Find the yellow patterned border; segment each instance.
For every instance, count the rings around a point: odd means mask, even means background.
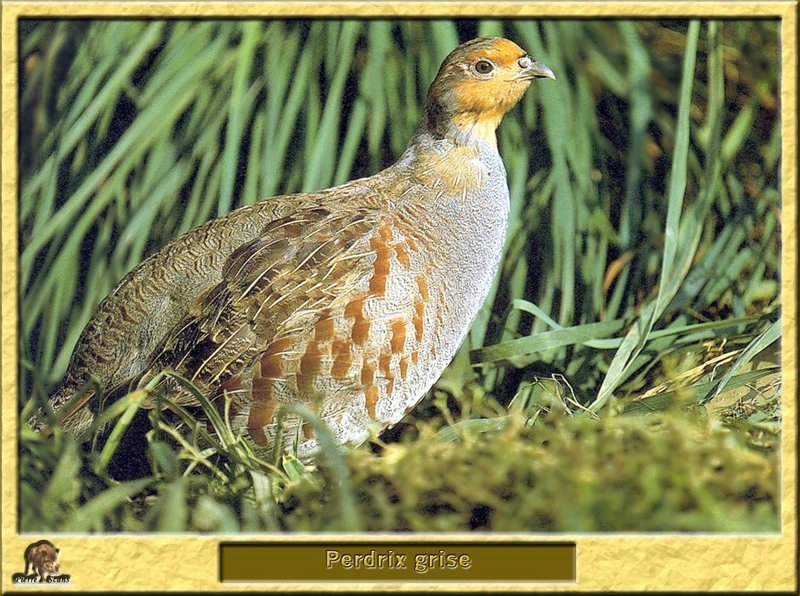
[[[17,194],[17,20],[22,17],[198,17],[232,16],[255,17],[383,16],[387,18],[472,16],[515,17],[699,17],[781,18],[782,52],[782,265],[783,341],[782,533],[778,536],[626,535],[536,536],[537,540],[577,540],[578,550],[578,585],[506,585],[505,591],[574,591],[645,590],[738,591],[746,590],[796,591],[797,506],[796,477],[796,340],[796,269],[797,119],[796,89],[797,5],[792,1],[778,2],[559,2],[537,3],[317,2],[268,3],[241,2],[2,2],[2,255],[2,504],[2,573],[0,591],[22,590],[11,584],[11,574],[21,570],[24,548],[42,536],[17,534],[17,384],[16,380],[17,268],[16,198]],[[69,536],[59,535],[57,542],[62,551],[62,568],[73,577],[70,591],[208,591],[299,590],[352,591],[393,590],[478,592],[498,589],[488,584],[339,585],[268,585],[218,584],[218,543],[240,539],[236,536]],[[314,540],[325,541],[326,537],[292,536],[262,538],[290,542]],[[391,536],[382,537],[388,540],[419,541],[420,536]],[[503,535],[499,540],[527,540],[530,536]],[[335,537],[339,540],[364,540],[361,536]],[[378,543],[382,536],[370,535],[369,540]],[[39,591],[38,587],[24,586],[24,590]]]

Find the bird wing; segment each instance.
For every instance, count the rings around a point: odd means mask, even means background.
[[[367,208],[332,211],[320,206],[314,206],[271,222],[258,237],[237,248],[228,259],[223,269],[223,280],[199,297],[190,307],[187,314],[165,338],[149,369],[140,381],[140,387],[162,370],[170,369],[190,380],[205,394],[242,374],[277,339],[309,333],[324,315],[327,307],[348,294],[348,289],[356,290],[357,280],[364,278],[369,264],[363,247],[368,246],[370,231],[377,226],[377,216]],[[176,388],[180,394],[175,398],[188,404],[193,401],[189,393]]]

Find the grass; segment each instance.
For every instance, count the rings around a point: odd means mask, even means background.
[[[779,525],[778,456],[780,417],[780,122],[778,116],[778,21],[211,21],[129,21],[23,21],[20,27],[20,408],[23,420],[47,397],[64,373],[73,347],[96,305],[133,266],[177,235],[233,208],[280,193],[318,189],[377,171],[399,157],[415,128],[426,90],[441,60],[461,40],[477,35],[506,35],[554,70],[559,80],[535,85],[499,129],[499,145],[508,173],[512,209],[506,252],[494,289],[458,355],[427,398],[399,427],[348,454],[329,447],[315,467],[288,455],[262,462],[212,406],[188,412],[157,394],[164,411],[141,411],[142,390],[117,403],[104,418],[110,439],[88,452],[59,430],[48,440],[23,426],[20,437],[21,527],[52,531],[358,531],[775,531]],[[142,436],[140,478],[121,480],[131,434]]]

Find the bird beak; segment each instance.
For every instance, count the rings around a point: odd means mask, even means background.
[[[514,77],[515,79],[530,80],[537,78],[548,78],[556,81],[556,76],[550,68],[544,64],[536,61],[531,61],[530,65],[526,68],[519,72],[519,74]]]

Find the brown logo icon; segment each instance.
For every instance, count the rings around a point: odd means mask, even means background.
[[[46,583],[50,584],[63,583],[69,583],[70,576],[61,573],[59,559],[60,550],[47,540],[41,540],[29,545],[24,552],[25,573],[16,573],[11,577],[14,584],[37,583]]]

